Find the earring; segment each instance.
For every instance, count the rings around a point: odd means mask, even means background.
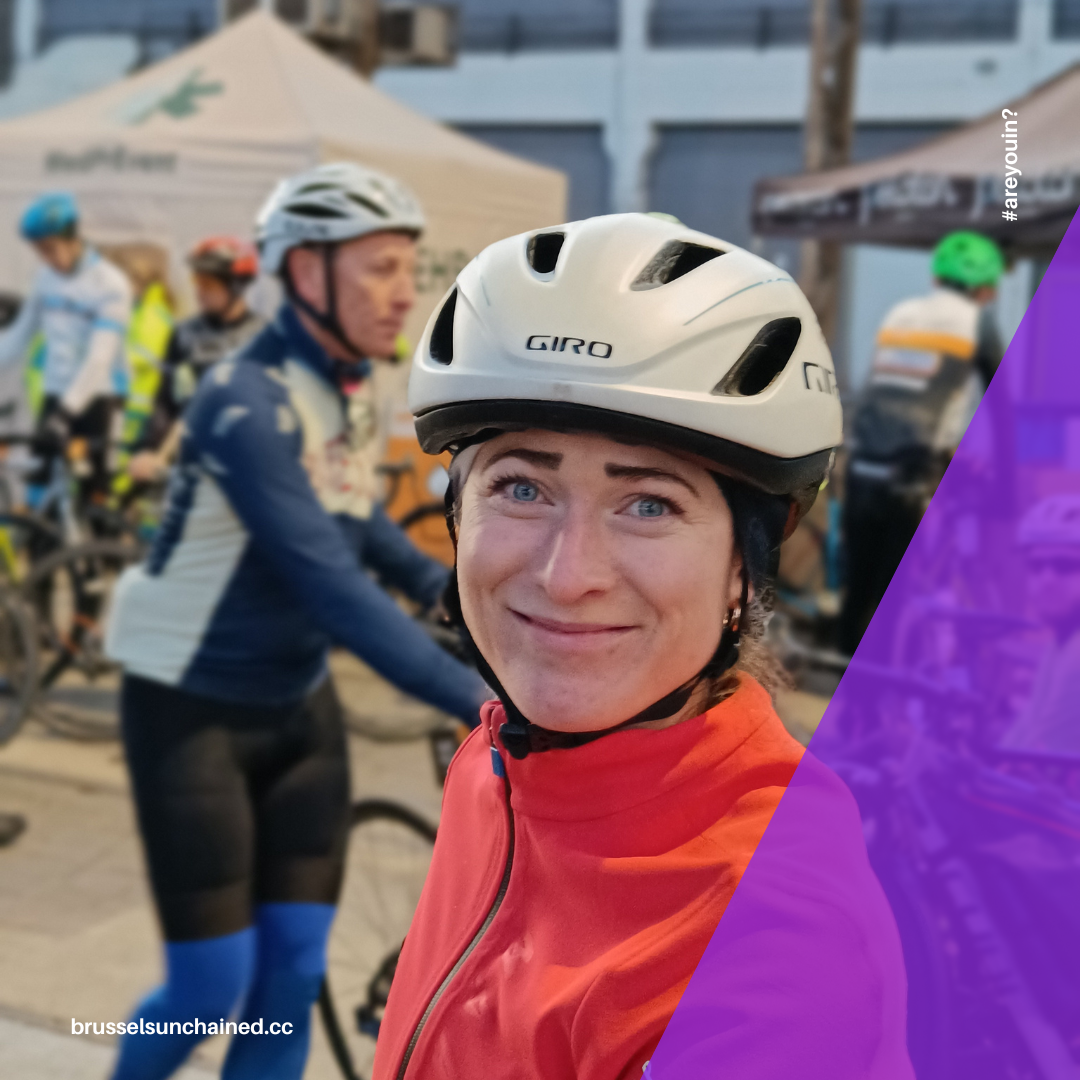
[[[728,610],[723,624],[724,629],[728,629],[733,633],[738,632],[742,611],[741,603]]]

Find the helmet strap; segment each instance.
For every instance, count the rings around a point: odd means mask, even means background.
[[[343,348],[355,362],[366,360],[366,354],[349,338],[338,317],[338,305],[336,281],[336,258],[338,244],[322,244],[326,307],[325,311],[320,311],[300,294],[293,281],[286,262],[283,269],[282,278],[287,295],[291,303],[302,311]]]
[[[229,293],[230,299],[230,307],[239,299],[244,295],[248,287],[251,283],[251,278],[230,275],[228,278],[222,278]]]

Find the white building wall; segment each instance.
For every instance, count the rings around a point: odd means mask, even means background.
[[[657,145],[657,132],[663,125],[799,125],[806,112],[809,50],[805,47],[653,48],[648,43],[649,0],[620,0],[619,40],[617,49],[505,54],[465,53],[454,68],[385,69],[377,75],[378,86],[414,108],[452,124],[598,125],[611,161],[611,208],[620,211],[648,209],[649,161]],[[974,118],[1025,92],[1080,59],[1080,40],[1055,41],[1052,37],[1053,0],[1021,0],[1017,37],[1009,41],[862,46],[857,79],[856,122],[862,124],[953,124]],[[858,247],[849,251],[843,323],[835,351],[848,372],[849,390],[862,381],[878,321],[894,302],[930,284],[925,253]],[[1031,268],[1024,264],[1005,281],[998,307],[1003,331],[1011,335],[1030,296]]]
[[[647,37],[651,0],[620,0],[617,48],[463,54],[453,68],[390,68],[377,73],[378,86],[423,113],[477,131],[486,125],[507,129],[545,127],[545,139],[562,127],[593,131],[605,154],[610,192],[604,210],[666,209],[650,206],[650,168],[666,129],[698,124],[715,128],[783,126],[774,143],[789,148],[776,156],[789,160],[793,129],[805,115],[808,78],[808,50],[805,46],[654,48]],[[860,51],[855,118],[860,125],[960,123],[997,107],[1080,60],[1080,39],[1057,41],[1052,38],[1053,0],[1019,0],[1018,32],[1013,41],[864,45]],[[127,38],[65,40],[44,56],[33,58],[40,0],[16,0],[15,48],[20,61],[12,87],[0,95],[0,115],[11,115],[47,105],[115,78],[131,65],[133,42]],[[927,261],[923,253],[856,247],[848,252],[841,331],[834,347],[851,389],[861,381],[878,321],[891,304],[928,284]],[[1015,330],[1034,279],[1032,268],[1024,265],[1005,282],[998,315],[1006,335]],[[793,247],[763,245],[763,253],[792,265]],[[718,201],[732,197],[715,177],[701,180],[715,186]]]

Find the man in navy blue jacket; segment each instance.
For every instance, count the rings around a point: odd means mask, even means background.
[[[128,572],[118,586],[109,636],[110,653],[123,663],[122,726],[150,877],[166,941],[167,980],[138,1005],[133,1019],[146,1025],[224,1017],[242,1008],[241,1021],[277,1023],[279,1035],[236,1034],[222,1074],[228,1080],[300,1079],[307,1055],[311,1009],[325,969],[325,946],[343,873],[349,790],[344,731],[326,661],[332,643],[348,648],[400,688],[474,725],[486,691],[479,677],[440,649],[373,580],[370,571],[427,607],[438,601],[447,570],[415,549],[378,506],[377,437],[369,376],[371,358],[389,357],[414,299],[415,242],[425,222],[413,196],[396,181],[352,164],[318,166],[279,185],[259,217],[262,266],[281,277],[287,299],[274,321],[249,344],[208,371],[185,416],[180,455],[162,527],[146,563]],[[157,1080],[174,1071],[204,1034],[196,1024],[186,1033],[125,1035],[114,1077],[118,1080]]]

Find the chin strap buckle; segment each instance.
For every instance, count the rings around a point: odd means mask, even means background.
[[[509,754],[516,760],[521,760],[528,756],[533,747],[528,724],[524,725],[514,721],[507,721],[500,726],[498,732],[499,739]]]
[[[503,745],[514,759],[522,760],[531,753],[538,753],[556,749],[572,749],[589,743],[638,721],[636,717],[624,723],[611,728],[594,731],[571,732],[555,731],[538,726],[526,720],[523,724],[516,720],[507,721],[500,726],[498,736]]]

